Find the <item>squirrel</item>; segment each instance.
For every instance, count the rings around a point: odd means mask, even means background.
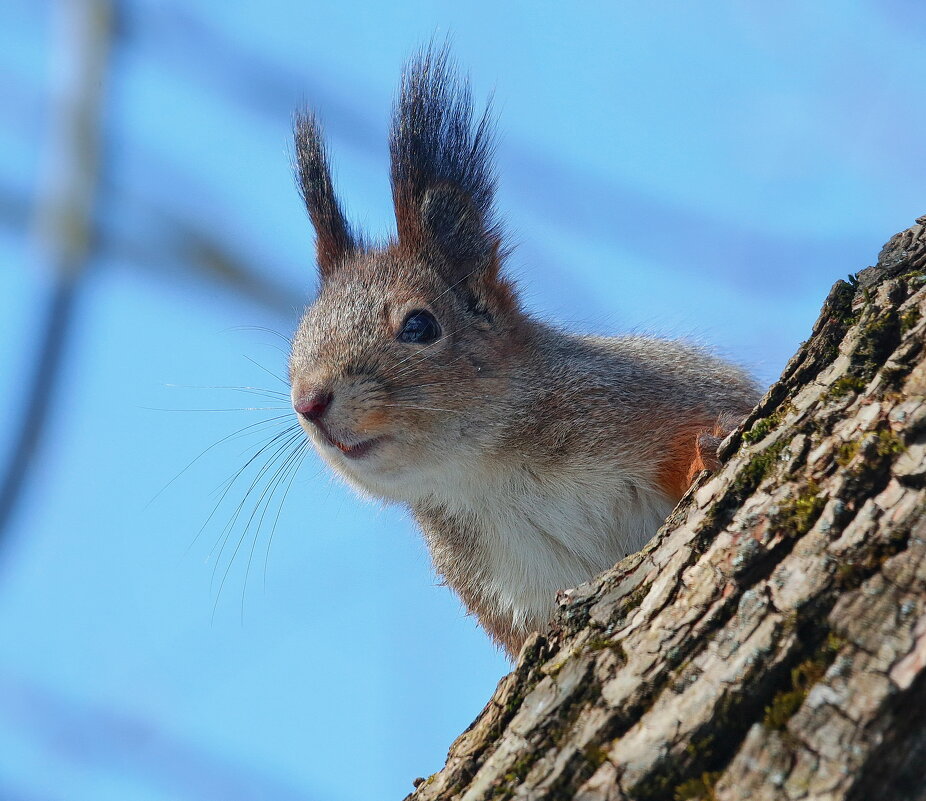
[[[531,316],[521,307],[514,284],[502,269],[508,251],[495,209],[494,126],[490,105],[474,120],[469,81],[459,76],[446,46],[424,48],[405,66],[390,135],[391,185],[398,236],[375,247],[349,224],[333,189],[328,157],[317,117],[308,111],[295,115],[295,176],[315,232],[320,289],[293,336],[289,370],[294,411],[321,457],[360,494],[407,505],[422,530],[436,570],[495,641],[514,658],[530,632],[544,629],[552,616],[557,592],[584,583],[647,543],[700,471],[717,466],[716,447],[759,400],[758,387],[745,371],[689,343],[639,336],[604,337],[573,334]]]

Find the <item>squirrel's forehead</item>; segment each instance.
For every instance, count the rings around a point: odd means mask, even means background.
[[[389,320],[395,300],[395,294],[382,285],[361,280],[339,280],[336,285],[326,285],[313,305],[308,311],[303,321],[304,332],[319,340],[343,337],[358,339],[373,337],[382,332],[384,323]]]
[[[293,343],[293,356],[307,356],[313,359],[331,360],[332,364],[361,357],[382,340],[384,329],[383,313],[377,311],[369,293],[362,287],[355,293],[340,293],[336,298],[326,298],[324,292],[304,316]]]
[[[387,269],[389,262],[381,265],[376,261],[354,265],[330,277],[323,285],[315,305],[319,311],[324,310],[326,314],[360,316],[381,316],[390,309],[416,303],[427,306],[444,296],[447,285],[439,276],[427,270],[403,269]]]
[[[348,282],[361,284],[380,291],[386,291],[393,295],[405,292],[422,292],[433,288],[442,282],[436,271],[423,261],[388,249],[364,254],[346,265],[346,269],[334,278],[341,277]]]
[[[342,329],[346,326],[355,329],[368,326],[375,321],[382,319],[386,304],[386,292],[358,281],[344,283],[336,289],[329,287],[324,288],[307,315],[306,323],[315,330],[334,332]]]

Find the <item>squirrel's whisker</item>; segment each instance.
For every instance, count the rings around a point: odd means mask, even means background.
[[[400,379],[408,375],[421,365],[417,362],[407,366],[393,376],[393,379]],[[462,354],[448,361],[444,367],[449,367],[462,361],[467,358],[467,354]],[[419,358],[419,362],[430,361],[429,357],[433,354],[427,353],[414,354]]]
[[[308,441],[304,439],[291,450],[269,481],[261,496],[258,500],[235,550],[229,562],[229,568],[234,560],[246,533],[265,495],[268,496],[254,530],[254,534],[249,553],[242,585],[240,617],[242,624],[244,617],[244,609],[247,586],[254,554],[267,512],[278,489],[287,476],[292,465],[299,463],[299,456]]]
[[[451,381],[442,381],[423,383],[410,384],[397,386],[393,385],[390,386],[390,392],[395,393],[411,390],[420,389],[438,386],[445,386],[458,384],[458,381]]]
[[[244,407],[232,408],[210,409],[169,409],[149,407],[136,407],[141,409],[154,411],[167,412],[200,413],[214,413],[233,412],[256,411],[283,411],[292,408],[288,405],[286,406],[258,407]]]
[[[218,385],[194,385],[172,384],[164,384],[165,387],[185,389],[192,389],[229,390],[249,394],[265,395],[274,397],[289,398],[289,393],[265,388],[250,386]]]
[[[224,546],[219,550],[216,561],[220,559],[229,533],[233,528],[250,494],[278,457],[303,434],[298,428],[293,427],[275,436],[253,456],[224,484],[225,488],[219,499],[220,504],[231,488],[244,473],[247,468],[264,452],[274,448],[254,477],[245,491],[244,496],[237,506],[221,532],[207,558],[211,558],[222,541]]]
[[[250,326],[234,326],[228,329],[230,331],[261,331],[272,334],[284,341],[287,345],[291,346],[292,342],[291,338],[276,330],[268,327],[249,325]]]
[[[451,331],[443,332],[440,338],[430,344],[422,346],[419,350],[411,353],[406,357],[398,362],[392,367],[395,369],[404,365],[413,358],[417,357],[422,362],[428,354],[429,350],[442,342],[443,338],[454,335],[474,325],[476,322],[471,320]],[[396,373],[396,377],[400,377],[413,369],[417,365],[413,364]]]
[[[461,410],[454,410],[441,408],[416,405],[402,404],[380,404],[385,408],[393,408],[415,410],[424,410],[445,412],[455,414],[462,414]]]
[[[299,429],[298,424],[293,424],[272,437],[269,442],[263,445],[247,460],[243,466],[236,471],[217,488],[215,492],[221,492],[220,496],[214,505],[211,512],[198,531],[194,539],[194,543],[204,531],[218,510],[231,489],[247,468],[267,450],[271,448],[281,439]],[[211,558],[216,546],[213,547],[206,559]]]
[[[145,510],[153,503],[177,480],[205,455],[222,443],[247,436],[244,432],[257,433],[251,430],[260,427],[268,427],[276,421],[289,418],[290,414],[284,414],[269,419],[252,423],[225,436],[202,451],[181,470],[168,481],[147,503],[144,508]]]
[[[238,505],[231,519],[223,531],[222,544],[214,564],[212,578],[213,583],[224,552],[241,512],[251,493],[265,475],[273,469],[279,459],[294,445],[301,433],[300,431],[291,435],[271,456],[252,481],[242,500]],[[250,526],[270,485],[269,482],[259,497],[228,561],[218,590],[213,608],[213,619],[223,589],[232,565]]]
[[[244,358],[259,369],[263,371],[268,375],[276,380],[288,388],[290,385],[288,381],[274,373],[270,370],[259,363],[251,357],[245,356]],[[289,397],[289,391],[282,393],[285,397]],[[290,345],[289,340],[286,340]]]
[[[299,457],[291,469],[287,485],[279,504],[277,510],[270,532],[264,557],[262,586],[266,590],[266,583],[268,566],[273,538],[287,497],[300,467],[310,447],[309,439],[305,439],[299,448]],[[313,479],[325,469],[322,466],[309,480]]]

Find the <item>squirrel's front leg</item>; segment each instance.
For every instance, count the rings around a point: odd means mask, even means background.
[[[740,424],[742,417],[733,413],[725,412],[720,414],[712,429],[703,431],[696,439],[695,448],[695,456],[692,462],[688,477],[688,485],[690,485],[702,470],[713,472],[720,467],[720,461],[718,455],[718,450],[723,440]]]
[[[659,484],[674,503],[681,498],[701,471],[706,470],[713,472],[720,464],[717,454],[720,443],[740,423],[740,418],[735,414],[723,413],[714,420],[693,416],[677,427],[675,435],[669,441],[659,473]]]

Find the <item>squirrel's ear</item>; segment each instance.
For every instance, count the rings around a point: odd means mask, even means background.
[[[488,258],[492,249],[492,240],[485,230],[479,211],[466,194],[456,186],[447,184],[430,188],[425,193],[420,210],[422,230],[428,244],[433,245],[452,267],[475,269]]]
[[[500,272],[503,255],[500,236],[495,230],[486,228],[479,210],[466,194],[453,185],[442,185],[427,190],[421,207],[422,229],[430,247],[437,250],[443,263],[449,270],[449,278],[456,283],[472,278],[468,286],[474,308],[512,309],[516,304],[513,285]]]
[[[407,65],[394,111],[390,141],[392,190],[400,247],[410,252],[425,253],[437,248],[453,271],[480,269],[477,261],[499,250],[500,232],[493,218],[494,170],[492,163],[493,125],[489,108],[474,122],[469,83],[455,74],[448,48],[444,46],[424,49]]]
[[[328,277],[345,258],[360,246],[346,219],[334,193],[326,151],[318,122],[310,112],[296,115],[294,126],[296,169],[297,183],[316,234],[317,261],[320,275],[323,280]]]

